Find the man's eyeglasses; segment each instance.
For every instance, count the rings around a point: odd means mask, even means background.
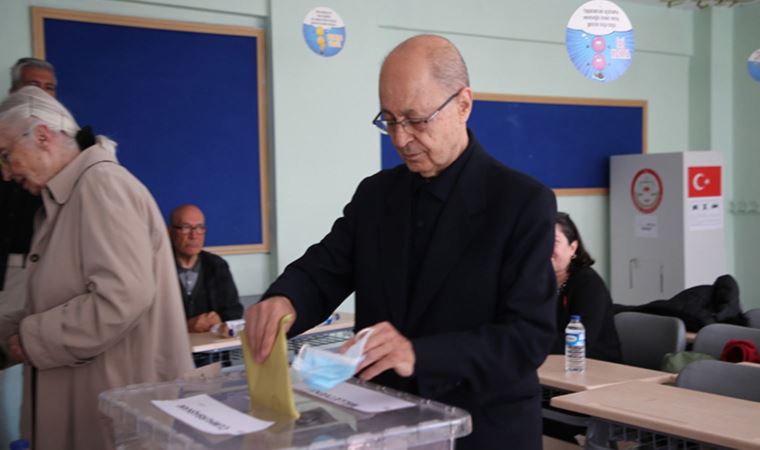
[[[424,131],[428,123],[432,121],[451,101],[461,93],[462,89],[461,89],[446,99],[445,102],[428,116],[424,118],[407,118],[401,121],[395,120],[389,120],[383,119],[383,111],[379,112],[375,117],[372,122],[384,135],[394,131],[399,126],[405,129],[409,126],[415,131],[419,132]]]
[[[184,235],[188,235],[192,232],[195,232],[197,234],[205,234],[206,230],[206,226],[202,224],[198,224],[193,226],[188,224],[184,224],[182,225],[174,225],[171,227]]]

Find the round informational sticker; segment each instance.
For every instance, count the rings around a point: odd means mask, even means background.
[[[748,59],[747,66],[748,71],[751,77],[756,81],[760,82],[760,49],[753,52]]]
[[[647,214],[653,213],[658,207],[662,201],[663,191],[662,181],[659,176],[654,170],[646,168],[638,171],[632,180],[630,193],[634,206],[641,212]]]
[[[592,0],[585,3],[576,10],[568,22],[566,34],[566,46],[570,59],[577,69],[586,77],[593,80],[603,82],[613,81],[619,77],[627,70],[631,63],[635,45],[634,34],[632,24],[623,10],[615,4],[606,0]]]
[[[326,57],[334,56],[342,50],[345,44],[346,36],[346,31],[345,26],[340,16],[332,9],[325,7],[318,7],[311,10],[305,17],[303,27],[303,32],[304,38],[309,48],[317,54]]]

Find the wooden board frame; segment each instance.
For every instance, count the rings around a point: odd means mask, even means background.
[[[259,184],[258,200],[260,207],[258,213],[260,239],[249,242],[234,242],[229,244],[208,246],[207,250],[220,254],[235,254],[262,253],[270,251],[269,184],[268,178],[267,123],[267,95],[265,87],[266,59],[265,34],[263,30],[245,27],[182,22],[177,21],[123,16],[48,8],[32,7],[34,53],[36,57],[46,59],[45,30],[45,21],[49,19],[76,22],[153,30],[186,32],[222,36],[250,37],[255,38],[256,60],[256,87],[252,88],[257,92],[258,139],[255,143],[258,147],[257,157]],[[229,196],[240,196],[240,192],[229,192]],[[169,211],[162,209],[168,220]],[[60,91],[65,91],[67,86],[62,86]],[[93,124],[98,132],[97,124]]]

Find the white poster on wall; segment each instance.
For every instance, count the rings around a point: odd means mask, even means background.
[[[753,52],[748,59],[747,63],[747,67],[749,75],[756,81],[760,82],[760,49]]]
[[[635,237],[658,238],[658,216],[654,215],[635,215]]]
[[[566,31],[566,47],[570,59],[580,73],[587,78],[601,82],[609,82],[616,79],[626,72],[631,63],[635,47],[634,31],[631,23],[625,12],[615,3],[605,0],[591,0],[580,6],[571,17],[568,23]]]
[[[303,36],[309,48],[315,53],[324,57],[330,57],[336,55],[342,50],[345,45],[346,37],[346,27],[341,17],[333,10],[327,7],[318,7],[311,10],[306,16],[303,23]]]

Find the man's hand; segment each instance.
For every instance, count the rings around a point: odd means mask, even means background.
[[[10,358],[14,361],[21,363],[30,364],[30,362],[22,347],[20,337],[18,334],[14,334],[8,339],[7,343],[7,347]]]
[[[220,316],[216,312],[212,311],[210,312],[204,313],[193,317],[187,320],[188,331],[192,333],[201,333],[208,332],[211,328],[214,325],[222,322]]]
[[[296,313],[290,300],[282,295],[268,298],[249,307],[246,311],[244,316],[245,320],[245,336],[250,351],[256,362],[261,363],[268,357],[271,352],[278,330],[278,325],[281,318],[288,314],[293,314],[293,320],[284,326],[286,333],[295,321]]]
[[[409,377],[413,375],[416,357],[411,342],[405,337],[392,325],[386,321],[372,326],[373,330],[364,347],[364,359],[360,364],[357,371],[360,379],[367,381],[387,370],[392,369],[400,376]],[[358,339],[355,337],[343,344],[340,351],[344,352]]]

